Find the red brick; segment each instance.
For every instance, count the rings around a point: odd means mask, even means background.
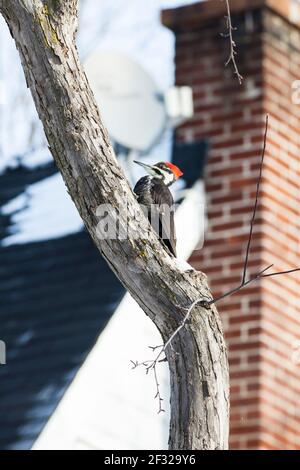
[[[207,273],[214,297],[220,295],[240,282],[253,207],[262,149],[265,117],[269,112],[269,130],[258,209],[249,260],[248,276],[259,271],[265,265],[275,262],[274,271],[300,266],[299,184],[300,178],[300,107],[291,102],[291,82],[300,78],[300,57],[299,26],[293,25],[287,13],[292,0],[273,2],[271,10],[262,6],[272,0],[265,0],[256,7],[263,9],[262,22],[255,23],[255,33],[249,35],[244,23],[245,16],[232,17],[238,28],[238,47],[237,63],[245,78],[243,85],[239,86],[230,68],[224,69],[225,53],[224,42],[215,40],[224,26],[223,17],[214,2],[203,2],[198,6],[182,8],[173,20],[181,25],[177,30],[176,75],[178,84],[190,85],[194,88],[195,116],[176,132],[181,140],[192,134],[196,138],[209,138],[210,150],[206,171],[208,228],[203,249],[192,257],[192,264]],[[300,384],[300,369],[291,360],[292,348],[291,339],[300,337],[300,273],[290,276],[267,278],[255,283],[217,304],[225,325],[225,335],[229,350],[231,387],[231,449],[300,449],[299,418],[288,410],[299,402]],[[232,0],[232,10],[244,9],[247,2]],[[207,17],[209,11],[214,11],[213,21],[208,21]],[[184,12],[189,12],[184,23]],[[253,83],[254,93],[249,89]]]

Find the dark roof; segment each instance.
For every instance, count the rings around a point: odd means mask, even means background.
[[[27,449],[31,447],[52,413],[123,296],[125,290],[100,256],[86,232],[82,232],[52,240],[2,247],[0,245],[0,339],[6,342],[6,365],[0,365],[0,449]],[[0,175],[0,206],[22,193],[28,185],[46,178],[56,171],[52,164],[33,170],[20,167]],[[10,216],[1,216],[0,221],[0,242],[7,234],[11,223]]]
[[[99,254],[85,231],[55,239],[38,242],[1,247],[1,240],[7,236],[12,223],[10,215],[0,215],[0,339],[6,342],[6,365],[0,365],[0,449],[29,449],[40,433],[94,344],[97,338],[114,312],[124,293],[124,289]],[[21,166],[8,170],[0,176],[0,207],[19,195],[23,194],[27,186],[51,176],[57,171],[52,163],[42,167],[30,169]],[[207,153],[207,143],[203,141],[189,144],[174,144],[172,160],[183,170],[187,187],[191,187],[196,180],[202,177]]]

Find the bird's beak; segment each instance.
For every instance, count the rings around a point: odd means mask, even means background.
[[[133,160],[135,161],[133,162],[143,167],[149,174],[154,175],[156,174],[155,171],[152,166],[138,161]]]
[[[133,162],[145,168],[146,169],[152,169],[152,166],[138,161],[133,160],[135,161]]]

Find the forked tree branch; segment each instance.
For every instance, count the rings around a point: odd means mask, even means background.
[[[19,52],[27,83],[32,93],[39,116],[43,124],[51,152],[66,184],[68,190],[96,246],[125,287],[158,328],[165,343],[180,324],[185,315],[184,306],[192,304],[199,296],[210,297],[205,275],[199,272],[185,273],[179,270],[175,262],[163,248],[151,226],[147,222],[141,226],[138,221],[146,219],[133,194],[116,159],[106,130],[103,124],[85,73],[80,63],[75,42],[75,35],[77,28],[77,0],[0,0],[0,11],[6,20]],[[180,355],[174,354],[171,347],[166,352],[170,370],[171,392],[171,413],[169,447],[173,449],[224,449],[228,447],[229,411],[229,386],[227,354],[219,316],[213,304],[208,310],[197,304],[190,315],[189,327],[176,335],[172,342]],[[119,213],[118,224],[121,233],[133,233],[138,236],[130,237],[100,238],[96,227],[99,223],[97,208],[108,203],[112,209],[108,214],[108,223],[115,224],[115,213]]]

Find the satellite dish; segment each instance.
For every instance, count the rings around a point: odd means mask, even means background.
[[[153,146],[167,125],[167,120],[163,95],[158,89],[152,77],[138,64],[133,60],[117,52],[105,52],[98,50],[89,56],[85,62],[85,69],[96,99],[99,104],[101,115],[111,137],[116,142],[130,149],[138,151],[147,151]]]

